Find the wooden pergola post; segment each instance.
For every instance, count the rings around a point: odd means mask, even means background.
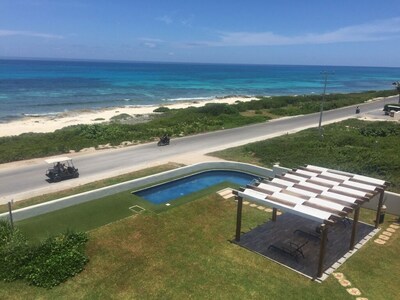
[[[272,221],[275,222],[277,217],[277,209],[275,208],[273,208],[272,215]]]
[[[242,212],[243,198],[239,196],[237,196],[238,203],[237,208],[237,214],[236,231],[236,235],[235,239],[238,243],[240,241],[241,225]]]
[[[321,228],[321,233],[320,250],[319,257],[318,270],[317,277],[321,277],[323,273],[324,258],[325,256],[326,248],[327,234],[328,232],[326,224],[322,224],[320,228]]]
[[[382,208],[384,195],[384,190],[381,190],[378,204],[376,217],[375,224],[375,228],[378,228],[379,224],[379,221]]]
[[[358,222],[360,209],[360,206],[357,206],[354,211],[354,215],[352,227],[352,230],[350,244],[350,250],[353,250],[354,248],[356,238]]]

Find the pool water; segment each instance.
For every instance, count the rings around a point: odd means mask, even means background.
[[[135,192],[133,194],[145,199],[154,204],[159,204],[168,202],[189,194],[202,190],[223,182],[231,182],[243,186],[250,183],[253,180],[258,178],[257,176],[235,171],[225,171],[219,170],[217,171],[209,171],[200,173],[183,178]]]

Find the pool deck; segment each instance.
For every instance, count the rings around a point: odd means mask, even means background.
[[[278,217],[276,222],[269,221],[241,235],[240,241],[235,243],[247,249],[285,266],[303,275],[312,279],[316,279],[320,248],[320,240],[315,228],[321,224],[287,213],[285,213]],[[323,280],[361,247],[367,241],[375,235],[378,231],[374,226],[359,222],[357,229],[356,244],[354,250],[350,251],[349,249],[352,227],[352,220],[349,219],[345,222],[338,223],[332,226],[328,226],[328,240],[326,246],[326,252],[324,262],[324,270],[325,274],[317,280]],[[300,245],[306,244],[301,248],[304,258],[300,254],[296,257],[270,246],[274,245],[279,247],[284,246],[288,246],[290,242]]]

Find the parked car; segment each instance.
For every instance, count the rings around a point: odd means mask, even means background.
[[[56,158],[52,158],[45,160],[46,162],[47,163],[51,165],[46,172],[46,176],[48,177],[51,182],[58,182],[62,180],[67,179],[75,178],[79,177],[79,173],[77,168],[73,165],[72,159],[68,157],[54,157]]]
[[[390,113],[390,111],[396,111],[394,112],[400,111],[400,104],[385,104],[383,110],[385,115],[389,115]]]

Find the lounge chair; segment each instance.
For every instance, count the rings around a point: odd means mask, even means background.
[[[292,257],[293,257],[297,262],[300,256],[304,258],[305,258],[302,248],[310,241],[306,240],[307,241],[299,243],[297,242],[289,241],[288,243],[280,244],[271,244],[268,248],[268,250],[272,249],[291,256]]]
[[[317,240],[319,241],[321,238],[321,234],[320,232],[316,230],[304,229],[296,229],[293,233],[293,234],[297,234],[302,236],[308,239]]]

